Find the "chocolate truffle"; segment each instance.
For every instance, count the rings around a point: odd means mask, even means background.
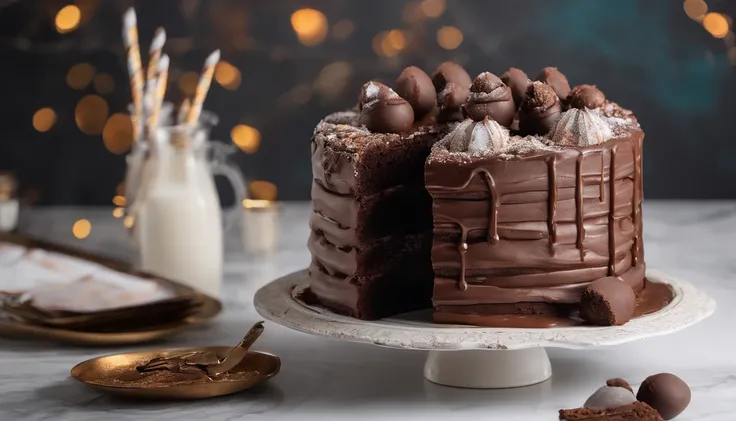
[[[566,77],[554,67],[545,67],[536,78],[537,81],[540,81],[552,87],[554,91],[557,95],[560,101],[564,101],[568,96],[571,90],[569,83]]]
[[[595,391],[586,401],[583,406],[584,408],[607,409],[613,409],[625,405],[631,404],[637,401],[637,400],[632,391],[622,387],[604,386]]]
[[[414,113],[411,106],[408,102],[387,86],[380,83],[371,81],[364,85],[360,106],[361,111],[359,120],[360,124],[364,125],[371,131],[383,133],[400,133],[409,131],[413,125],[414,117]]]
[[[551,87],[541,82],[532,82],[528,87],[525,97],[519,112],[519,128],[522,133],[533,135],[535,134],[540,135],[546,134],[554,128],[560,116],[562,109],[557,96]]]
[[[581,318],[590,324],[604,326],[621,325],[629,321],[633,314],[636,306],[636,296],[632,288],[627,284],[621,280],[615,277],[604,277],[593,282],[587,286],[583,293],[580,303],[580,314]]]
[[[614,379],[609,379],[605,382],[607,386],[620,387],[627,389],[633,393],[633,390],[629,383],[625,380],[621,378],[612,378]]]
[[[571,107],[581,109],[585,108],[592,109],[601,108],[604,104],[606,99],[604,94],[594,85],[578,85],[572,89],[565,102]]]
[[[395,82],[395,91],[410,103],[414,111],[415,119],[420,119],[433,110],[437,104],[437,93],[430,77],[422,70],[414,66],[411,66],[404,69]]]
[[[648,404],[659,412],[660,415],[666,420],[672,419],[684,411],[690,403],[691,397],[691,393],[690,389],[686,383],[678,377],[669,373],[661,373],[649,377],[642,382],[637,394],[637,399]]]
[[[472,81],[467,72],[458,64],[450,61],[446,61],[439,66],[432,76],[432,81],[437,93],[437,102],[440,108],[440,112],[438,118],[438,122],[459,121],[463,119],[461,107],[467,99]]]
[[[512,93],[513,99],[517,109],[519,108],[525,96],[528,86],[531,82],[529,79],[527,74],[518,68],[511,67],[501,75],[501,79],[510,89]]]
[[[515,107],[510,89],[496,76],[489,72],[484,72],[477,76],[472,83],[467,101],[463,108],[467,116],[476,121],[482,121],[487,117],[493,119],[503,126],[509,127],[513,120],[515,112]]]

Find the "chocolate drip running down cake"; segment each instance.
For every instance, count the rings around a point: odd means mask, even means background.
[[[590,324],[622,324],[635,315],[658,310],[672,298],[669,290],[646,288],[641,213],[642,192],[641,159],[643,132],[631,112],[606,99],[604,94],[592,84],[570,87],[566,78],[554,68],[544,69],[533,83],[520,69],[511,69],[500,77],[485,71],[472,80],[459,65],[446,61],[430,76],[413,66],[404,70],[393,89],[373,81],[364,85],[359,110],[332,114],[319,124],[312,139],[313,187],[312,194],[310,287],[303,297],[337,312],[368,320],[433,306],[435,322],[499,326],[545,327],[581,322],[577,315],[591,315]],[[600,294],[621,289],[592,282],[606,278],[607,282],[622,282],[634,292],[611,298]],[[640,304],[633,314],[626,313],[637,304],[621,302],[623,296]],[[579,312],[586,290],[587,304],[596,307]],[[539,316],[532,321],[523,321],[529,315]]]

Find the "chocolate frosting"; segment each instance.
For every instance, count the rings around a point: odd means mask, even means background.
[[[434,306],[463,306],[483,304],[533,302],[577,303],[589,282],[608,276],[618,276],[636,292],[640,292],[644,284],[643,248],[641,244],[641,148],[643,132],[633,129],[628,135],[586,148],[536,152],[510,159],[499,157],[477,157],[467,161],[448,159],[447,153],[435,148],[424,170],[427,188],[433,198],[435,229],[432,258],[435,277]]]

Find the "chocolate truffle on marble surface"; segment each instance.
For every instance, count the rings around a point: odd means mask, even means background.
[[[442,63],[432,75],[432,81],[437,93],[437,102],[440,108],[440,112],[438,118],[438,122],[461,121],[463,118],[461,107],[467,99],[472,81],[468,73],[459,65],[451,61],[447,61]]]
[[[631,287],[623,281],[616,277],[611,276],[598,279],[587,286],[583,293],[580,303],[580,315],[582,319],[589,323],[594,325],[605,326],[622,325],[631,319],[636,305],[636,295]]]
[[[552,87],[554,91],[557,95],[560,101],[564,101],[568,96],[571,90],[568,80],[556,67],[545,67],[539,74],[536,79]]]
[[[594,85],[578,85],[572,89],[565,102],[571,107],[581,109],[585,108],[592,109],[596,109],[602,107],[605,103],[606,99],[604,94]]]
[[[395,82],[395,91],[410,103],[414,111],[415,120],[418,120],[430,113],[437,105],[437,92],[430,77],[422,70],[415,66],[411,66],[404,69]]]
[[[400,133],[409,131],[413,125],[414,119],[414,113],[410,104],[403,98],[387,86],[380,83],[371,81],[364,85],[360,105],[360,115],[359,122],[371,131],[382,133]]]
[[[515,107],[510,89],[496,76],[489,72],[484,72],[477,76],[472,83],[467,101],[463,108],[467,116],[476,121],[482,121],[487,117],[494,120],[503,126],[509,127],[513,120],[515,112]]]
[[[542,135],[551,131],[555,126],[559,118],[562,111],[561,105],[553,89],[548,85],[537,81],[530,84],[527,90],[519,112],[519,129],[523,134],[538,135]]]
[[[637,395],[637,399],[648,404],[659,412],[660,415],[666,420],[674,418],[685,410],[691,401],[691,392],[689,387],[681,378],[669,373],[661,373],[649,377],[643,381],[639,388]]]
[[[499,77],[510,89],[517,109],[519,108],[525,96],[528,86],[531,82],[527,74],[518,68],[511,67]]]

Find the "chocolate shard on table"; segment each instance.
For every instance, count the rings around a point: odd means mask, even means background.
[[[634,316],[657,310],[670,301],[672,291],[646,288],[642,232],[642,186],[641,157],[644,134],[632,113],[609,100],[593,85],[580,85],[572,89],[563,74],[553,68],[545,69],[534,83],[521,70],[512,68],[500,77],[484,71],[473,81],[461,66],[445,61],[431,76],[432,88],[420,68],[405,68],[395,84],[396,91],[376,83],[365,85],[359,112],[347,111],[329,115],[317,126],[312,139],[313,213],[310,219],[311,285],[302,297],[329,310],[364,319],[378,318],[432,306],[435,322],[507,327],[544,327],[588,323],[579,318],[584,291],[595,281],[611,277],[631,291],[637,306]],[[615,324],[627,321],[628,307],[595,289],[590,297],[607,305],[605,322]],[[437,93],[437,108],[433,109],[432,92]]]

